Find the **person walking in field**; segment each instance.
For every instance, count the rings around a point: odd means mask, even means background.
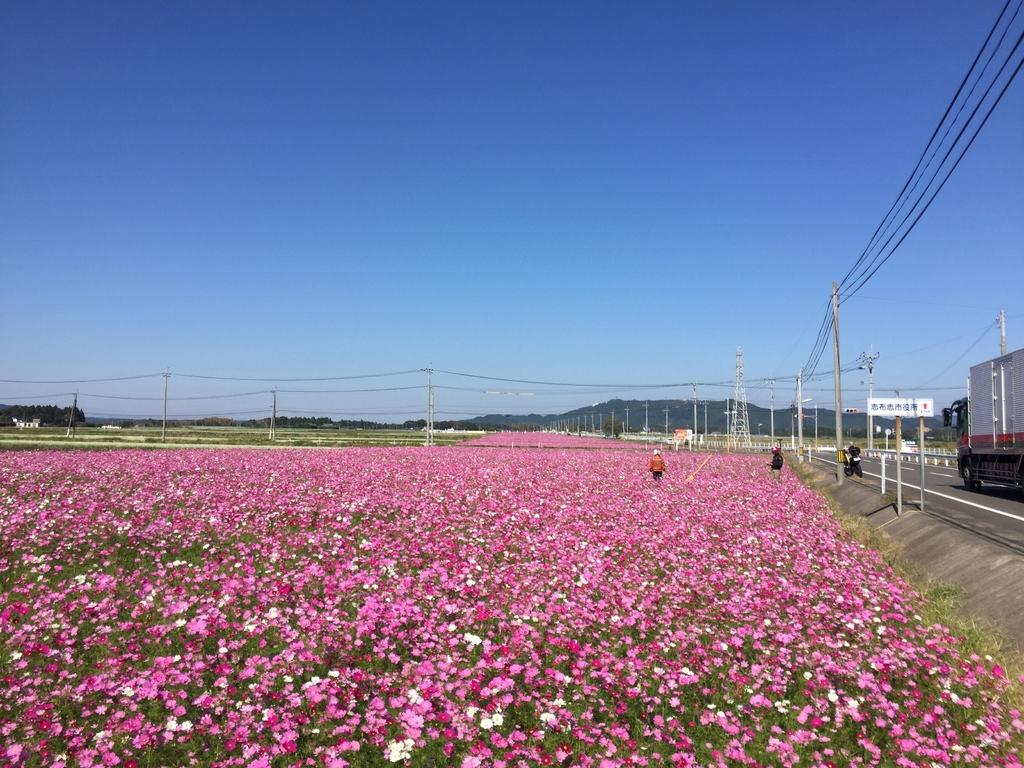
[[[660,450],[656,449],[649,463],[649,470],[651,473],[654,480],[659,480],[661,479],[666,468],[665,462],[661,455]]]
[[[774,446],[772,449],[772,458],[770,463],[771,475],[774,480],[779,481],[781,476],[781,472],[784,462],[783,456],[779,446]]]

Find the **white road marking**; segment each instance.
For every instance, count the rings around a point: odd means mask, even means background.
[[[1024,523],[1024,517],[1020,516],[960,498],[926,488],[925,492],[939,497],[951,500],[958,503],[970,506],[1019,521]],[[902,484],[905,488],[909,488],[920,491],[920,487],[907,482],[903,480]],[[887,483],[895,484],[895,477],[887,475]],[[880,475],[865,471],[864,474],[870,476],[881,479]],[[837,462],[821,459],[817,460],[834,465]]]

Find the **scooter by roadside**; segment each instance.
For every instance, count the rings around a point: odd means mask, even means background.
[[[848,477],[855,475],[863,479],[863,471],[861,465],[860,448],[852,444],[844,453],[843,468],[844,474]]]

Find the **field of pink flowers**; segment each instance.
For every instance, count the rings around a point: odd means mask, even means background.
[[[1019,765],[1020,715],[1003,704],[1004,672],[985,659],[964,656],[946,628],[926,625],[916,613],[919,599],[875,554],[846,537],[820,500],[786,470],[780,483],[769,480],[764,458],[671,453],[666,478],[657,484],[646,473],[646,455],[616,451],[425,449],[0,453],[0,763],[13,766],[358,766],[717,765]]]

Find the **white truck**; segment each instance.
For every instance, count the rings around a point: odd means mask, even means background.
[[[958,468],[966,489],[977,490],[983,483],[1024,488],[1024,348],[974,366],[970,370],[968,396],[943,409],[944,425],[956,427],[958,435]]]

